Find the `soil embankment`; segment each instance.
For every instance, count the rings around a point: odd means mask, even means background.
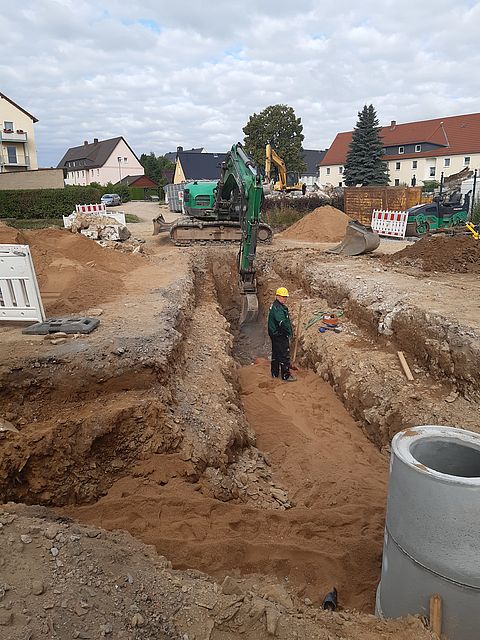
[[[0,225],[0,243],[13,244],[27,244],[30,248],[44,306],[47,315],[52,316],[79,312],[112,299],[125,291],[124,278],[134,269],[142,264],[142,258],[104,248],[84,236],[64,230],[51,228],[42,230],[22,231]]]

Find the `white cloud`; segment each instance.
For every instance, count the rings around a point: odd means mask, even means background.
[[[211,0],[207,3],[148,0],[119,3],[113,0],[24,0],[16,11],[0,5],[3,50],[10,53],[0,61],[1,91],[40,119],[36,129],[40,163],[44,166],[55,165],[69,146],[81,144],[83,140],[123,135],[138,153],[153,151],[161,154],[178,146],[204,146],[211,151],[223,151],[244,136],[242,130],[250,115],[273,103],[291,104],[303,122],[306,148],[328,147],[337,132],[351,129],[364,102],[375,104],[381,123],[419,119],[479,110],[478,97],[480,93],[478,35],[480,28],[480,2],[436,0],[394,2],[390,0],[339,3],[333,0],[289,2],[282,0],[262,5],[255,0]]]

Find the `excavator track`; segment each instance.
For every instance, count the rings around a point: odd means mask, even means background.
[[[188,246],[194,244],[205,244],[238,243],[242,238],[242,231],[240,223],[231,221],[220,221],[206,222],[188,218],[188,219],[183,218],[176,221],[170,229],[170,237],[173,243],[177,246]],[[271,244],[273,239],[273,232],[270,226],[264,223],[259,223],[257,241],[261,244]]]

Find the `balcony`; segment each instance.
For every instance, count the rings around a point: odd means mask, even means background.
[[[4,131],[0,130],[0,140],[3,142],[18,142],[27,143],[27,133],[20,130],[9,132]]]
[[[0,166],[5,167],[15,167],[30,168],[30,161],[29,156],[23,155],[16,155],[16,157],[9,157],[7,153],[3,153],[0,157]]]

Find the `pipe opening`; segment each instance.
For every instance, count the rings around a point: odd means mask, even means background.
[[[418,462],[438,472],[454,476],[469,478],[480,477],[480,450],[467,444],[462,444],[448,440],[435,440],[429,439],[418,442],[411,447],[411,452]]]

